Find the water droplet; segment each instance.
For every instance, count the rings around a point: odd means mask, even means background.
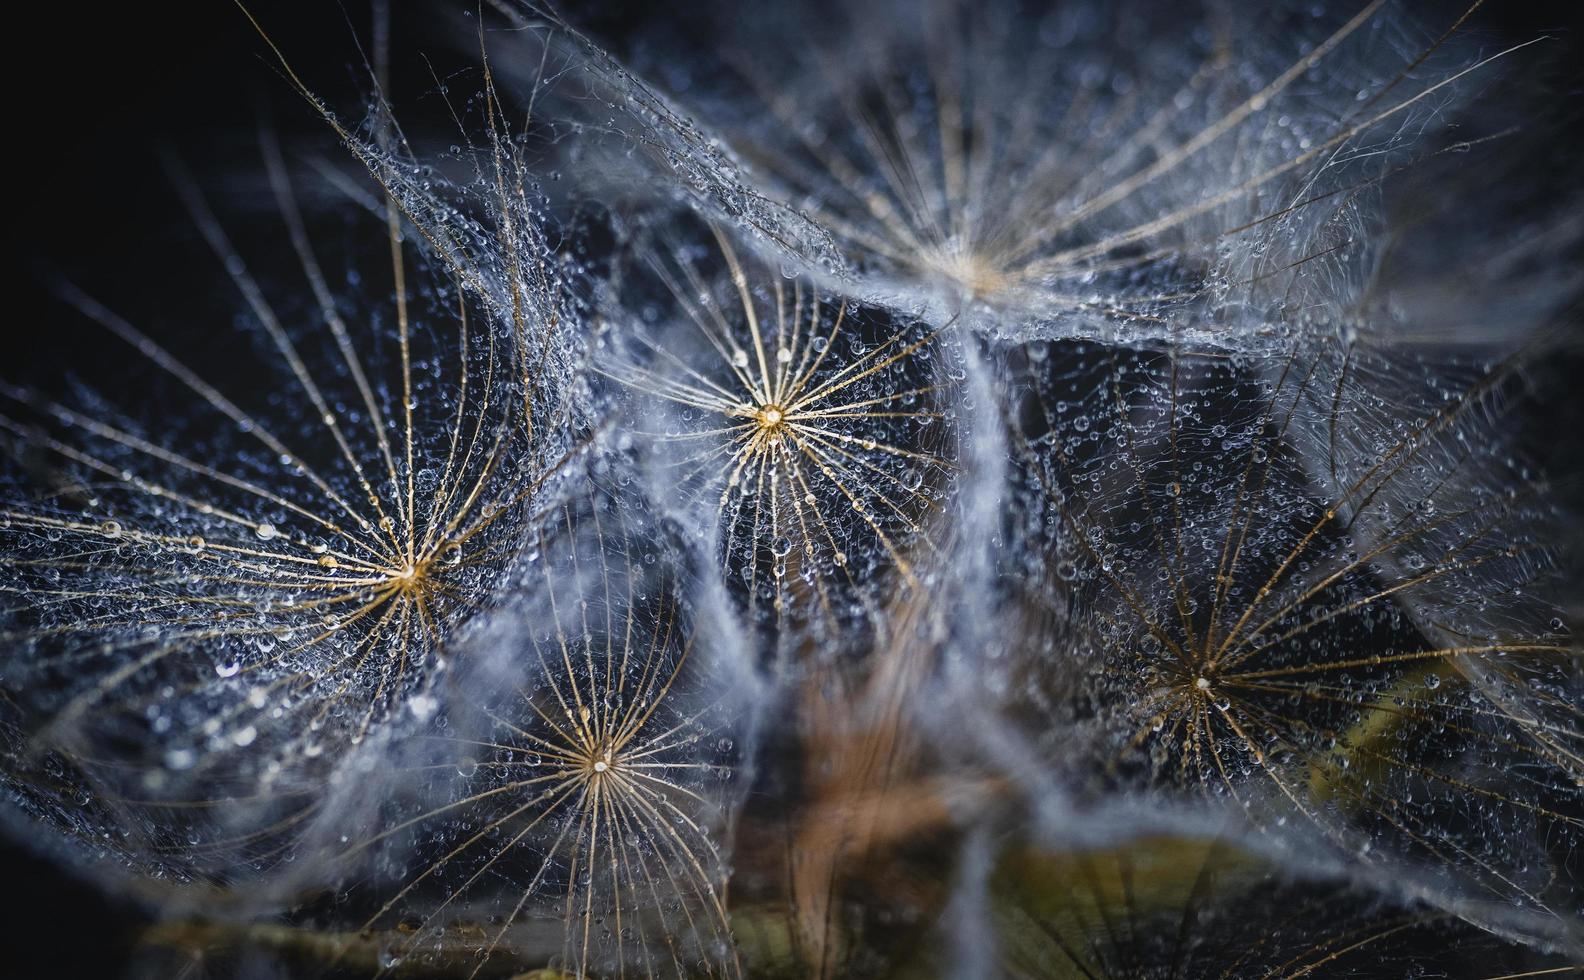
[[[173,770],[184,770],[192,767],[196,761],[196,753],[190,749],[175,749],[167,752],[164,759],[166,767]]]
[[[439,707],[437,699],[431,695],[422,694],[412,698],[408,703],[409,709],[415,717],[421,720],[426,720],[432,716]]]

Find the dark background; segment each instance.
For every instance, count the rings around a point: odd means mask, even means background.
[[[8,13],[7,105],[9,190],[6,202],[17,282],[10,293],[23,307],[0,319],[0,375],[47,387],[52,364],[112,354],[79,348],[81,332],[51,328],[63,311],[42,284],[60,274],[85,280],[115,299],[143,294],[153,309],[179,313],[183,297],[170,287],[188,275],[218,276],[218,269],[184,270],[195,254],[195,234],[172,193],[159,153],[174,149],[202,179],[234,163],[257,170],[255,127],[266,117],[288,145],[295,139],[327,139],[324,125],[289,87],[263,43],[238,8],[225,0],[174,3],[24,4]],[[9,892],[6,938],[0,945],[0,974],[22,977],[117,977],[144,917],[138,908],[112,900],[17,842],[0,841],[0,878]],[[314,90],[355,116],[368,89],[354,40],[368,38],[370,14],[363,1],[340,5],[322,0],[257,0],[254,11]],[[1513,42],[1551,33],[1562,48],[1555,76],[1557,106],[1577,116],[1583,90],[1576,3],[1490,3],[1477,20],[1483,29]],[[620,51],[657,31],[708,35],[710,25],[697,14],[636,1],[567,6],[563,12]],[[431,49],[438,67],[465,63],[459,40],[433,30],[449,2],[395,4],[394,43],[397,50]],[[398,61],[394,97],[403,111],[433,83]],[[1422,2],[1432,23],[1454,16],[1463,3]],[[1565,153],[1584,152],[1584,139],[1575,134]]]

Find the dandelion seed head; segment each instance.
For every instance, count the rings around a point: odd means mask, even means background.
[[[873,602],[859,569],[891,567],[910,580],[914,549],[928,550],[956,471],[952,416],[944,401],[961,380],[950,325],[877,317],[793,279],[767,273],[716,228],[714,250],[663,246],[648,260],[658,286],[677,308],[677,320],[651,332],[636,317],[618,316],[621,359],[607,370],[614,380],[679,414],[686,428],[647,436],[647,445],[663,486],[681,475],[683,491],[714,511],[714,527],[733,577],[743,583],[747,607],[776,619],[788,613],[843,618]],[[717,279],[702,262],[712,256],[725,266]]]
[[[562,956],[583,972],[666,971],[671,959],[648,941],[662,933],[688,951],[705,975],[736,975],[732,953],[716,941],[727,931],[719,879],[722,856],[709,828],[719,820],[735,745],[703,667],[709,655],[667,560],[647,565],[639,553],[670,553],[666,539],[640,527],[635,502],[601,499],[569,505],[550,526],[534,584],[501,609],[490,626],[474,636],[456,683],[479,688],[477,714],[454,710],[447,727],[426,740],[418,772],[443,774],[420,798],[421,808],[398,823],[438,842],[408,862],[404,836],[348,834],[343,866],[353,869],[389,850],[396,860],[373,864],[395,878],[387,902],[365,925],[379,929],[421,913],[397,941],[400,956],[446,940],[445,924],[455,908],[496,903],[510,911],[484,927],[481,942],[490,950],[510,951],[518,931],[545,914],[563,921]],[[600,930],[600,922],[622,923],[619,929]]]
[[[1190,10],[1134,5],[1113,10],[933,0],[838,9],[819,3],[780,4],[753,18],[730,18],[725,43],[657,45],[641,62],[678,86],[670,95],[696,117],[686,129],[710,147],[726,146],[753,166],[748,174],[680,142],[666,113],[626,128],[636,141],[673,146],[665,161],[696,188],[735,185],[731,194],[699,193],[700,210],[740,226],[775,260],[844,287],[858,297],[899,307],[962,313],[967,323],[995,335],[1183,340],[1235,346],[1333,314],[1346,317],[1386,242],[1382,187],[1502,133],[1501,117],[1481,121],[1477,137],[1452,119],[1482,88],[1501,85],[1532,50],[1492,52],[1471,43],[1463,24],[1416,23],[1399,9],[1375,4],[1317,12],[1279,3],[1234,23],[1208,8]],[[629,104],[664,100],[610,71]],[[794,228],[783,208],[797,209],[807,222]]]
[[[1510,893],[1545,907],[1524,928],[1545,932],[1549,915],[1570,915],[1578,896],[1551,892],[1554,907],[1538,896],[1547,872],[1521,877],[1512,868],[1548,866],[1548,842],[1577,833],[1576,753],[1543,706],[1513,686],[1519,678],[1567,673],[1567,652],[1550,638],[1548,604],[1533,593],[1549,577],[1544,511],[1496,490],[1506,464],[1475,457],[1466,438],[1485,431],[1492,414],[1509,410],[1506,363],[1469,370],[1424,403],[1410,395],[1428,368],[1394,361],[1397,351],[1301,346],[1264,375],[1242,376],[1216,356],[1075,346],[1055,357],[1024,361],[1030,398],[1017,423],[1031,492],[1045,518],[1030,525],[1072,569],[1045,579],[1052,609],[1090,608],[1094,617],[1066,639],[1091,664],[1090,671],[1049,675],[1056,691],[1043,708],[1090,730],[1100,762],[1124,786],[1152,785],[1229,801],[1267,833],[1314,836],[1351,854],[1367,839],[1371,863],[1401,867],[1453,849],[1469,858],[1459,889]],[[1522,792],[1494,789],[1502,766],[1521,765],[1536,777]],[[1357,450],[1331,475],[1325,445],[1334,439]],[[1494,621],[1476,596],[1511,593]],[[1410,415],[1374,416],[1382,396]],[[1086,698],[1114,704],[1085,720]]]
[[[568,356],[549,324],[571,318],[560,284],[518,265],[517,299],[506,316],[484,267],[461,263],[421,235],[405,237],[383,216],[371,229],[392,295],[368,294],[357,279],[333,280],[328,251],[308,231],[327,216],[304,211],[278,150],[266,138],[263,155],[277,214],[273,243],[295,262],[277,281],[244,253],[244,230],[223,224],[190,174],[176,173],[177,191],[219,262],[218,284],[244,303],[239,336],[258,349],[263,370],[276,372],[274,391],[252,395],[200,348],[183,354],[75,287],[64,289],[63,317],[75,307],[85,332],[136,351],[134,367],[155,377],[185,409],[157,428],[112,405],[55,403],[12,384],[1,389],[0,425],[52,466],[46,493],[7,486],[0,550],[19,563],[18,604],[4,609],[6,631],[21,647],[7,671],[31,737],[74,760],[76,778],[122,801],[128,823],[195,842],[165,849],[157,863],[180,876],[225,875],[228,863],[261,870],[289,862],[297,836],[324,802],[312,789],[423,692],[439,668],[441,651],[502,584],[559,467],[575,452],[575,389],[543,384]],[[433,218],[436,202],[412,199],[413,220]],[[535,369],[533,384],[518,384],[518,363]],[[524,234],[532,239],[534,216],[523,212]],[[491,243],[501,253],[525,243]]]

